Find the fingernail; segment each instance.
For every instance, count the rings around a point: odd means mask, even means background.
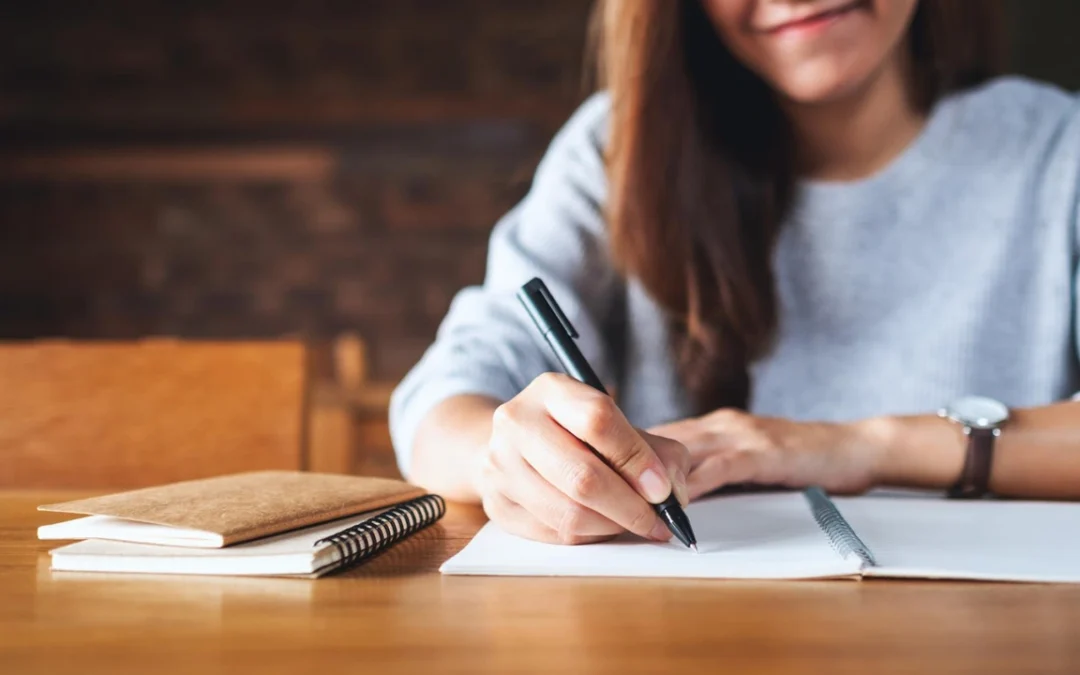
[[[639,477],[638,481],[641,488],[647,501],[656,504],[663,502],[670,494],[671,488],[667,480],[664,479],[661,474],[654,469],[650,468],[643,472]]]
[[[653,527],[650,531],[648,537],[651,539],[658,541],[667,541],[671,539],[672,535],[671,531],[668,528],[658,517]]]

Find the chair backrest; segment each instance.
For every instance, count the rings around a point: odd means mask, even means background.
[[[154,339],[134,342],[91,342],[45,341],[0,344],[0,488],[128,488],[254,469],[304,469],[304,412],[307,389],[305,347],[300,341],[250,342],[200,342]]]
[[[396,462],[388,426],[388,406],[395,383],[370,379],[368,355],[364,341],[357,335],[343,333],[327,344],[322,342],[311,345],[308,432],[308,467],[314,471],[349,473],[399,479],[401,475]]]

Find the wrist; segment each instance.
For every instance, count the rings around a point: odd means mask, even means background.
[[[795,423],[794,427],[798,433],[792,433],[784,447],[790,460],[786,464],[791,467],[790,475],[785,476],[785,483],[796,486],[816,484],[830,491],[845,494],[862,492],[880,482],[881,466],[891,432],[888,426],[874,419],[854,422],[813,422]]]
[[[963,468],[966,443],[962,428],[949,420],[933,415],[914,416],[885,416],[867,419],[854,423],[861,443],[873,458],[872,465],[873,483],[881,485],[943,489],[954,485]]]
[[[859,455],[859,460],[867,469],[868,478],[871,485],[889,484],[891,455],[896,452],[897,440],[901,434],[901,425],[896,417],[875,417],[844,424],[850,442],[846,444],[850,451]]]

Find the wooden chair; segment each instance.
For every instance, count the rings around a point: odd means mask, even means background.
[[[134,342],[85,342],[51,341],[0,344],[0,488],[128,488],[254,469],[304,469],[307,463],[305,411],[308,392],[306,347],[299,341],[215,343],[156,339]]]
[[[310,470],[400,478],[390,438],[388,423],[388,405],[394,383],[370,379],[366,345],[359,336],[344,334],[328,343],[313,347],[312,370],[313,374],[309,411],[309,466]]]

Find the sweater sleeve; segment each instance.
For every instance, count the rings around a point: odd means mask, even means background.
[[[425,416],[439,403],[454,395],[477,394],[505,402],[519,393],[526,385],[543,372],[561,369],[514,293],[532,277],[542,277],[580,335],[579,347],[605,383],[618,379],[615,358],[603,337],[622,284],[609,258],[602,209],[606,189],[602,147],[608,108],[608,98],[600,93],[587,100],[558,133],[538,167],[531,187],[525,198],[496,224],[490,238],[485,278],[482,286],[465,288],[456,295],[432,345],[396,389],[390,402],[390,429],[400,470],[408,478],[415,432]]]
[[[1073,332],[1076,343],[1076,353],[1077,363],[1080,364],[1080,154],[1076,154],[1075,148],[1080,146],[1074,144],[1074,166],[1076,166],[1073,198],[1074,204],[1073,209],[1074,279],[1072,299],[1072,308],[1074,325]],[[1072,133],[1071,137],[1080,143],[1080,95],[1075,95],[1072,119]],[[1080,391],[1073,395],[1072,400],[1080,402]]]
[[[1077,363],[1080,363],[1080,204],[1078,206],[1074,224],[1076,235],[1076,252],[1075,259],[1078,261],[1074,272],[1073,297],[1072,305],[1074,326],[1073,331],[1076,344],[1076,355]],[[1072,396],[1072,400],[1080,403],[1080,390]]]
[[[1072,300],[1073,335],[1076,342],[1076,363],[1080,365],[1080,172],[1078,170],[1076,190],[1076,203],[1073,214],[1074,250],[1074,278]],[[1072,400],[1080,403],[1080,390],[1073,395]]]
[[[1080,173],[1078,171],[1076,191],[1076,202],[1073,219],[1074,241],[1074,280],[1072,298],[1072,308],[1074,325],[1073,332],[1076,343],[1076,360],[1080,365]],[[1080,390],[1072,396],[1072,400],[1080,403]]]

